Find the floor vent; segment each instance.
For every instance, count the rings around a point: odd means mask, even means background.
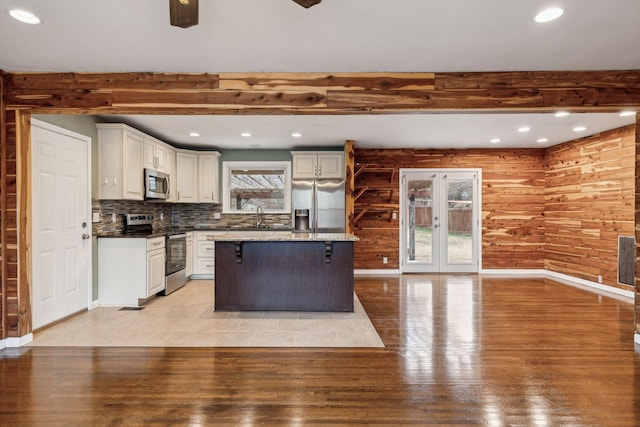
[[[120,311],[137,311],[142,310],[146,307],[123,307],[118,310]]]
[[[619,236],[618,241],[618,282],[622,284],[634,285],[635,271],[635,238],[633,237]]]

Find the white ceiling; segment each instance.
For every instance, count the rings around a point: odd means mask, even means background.
[[[187,30],[169,26],[168,0],[120,0],[98,1],[76,0],[0,0],[0,68],[9,71],[47,71],[250,72],[467,71],[640,69],[640,1],[636,0],[526,0],[327,0],[306,10],[290,0],[200,0],[200,24]],[[222,148],[258,145],[262,148],[316,145],[340,145],[347,139],[355,139],[357,147],[519,147],[540,146],[535,139],[546,136],[550,145],[577,137],[571,130],[575,121],[587,127],[585,135],[633,122],[633,118],[620,119],[617,115],[575,115],[559,120],[550,115],[443,115],[327,116],[129,116],[121,118],[176,143],[196,144],[187,132],[197,130],[201,133],[200,144]],[[13,21],[4,10],[16,6],[37,13],[44,21],[42,25],[30,26]],[[533,14],[552,4],[564,7],[566,12],[559,20],[543,25],[533,23]],[[533,129],[523,136],[514,130],[525,123]],[[292,141],[291,131],[301,131],[304,137]],[[241,131],[252,131],[251,139],[239,137]],[[503,142],[494,146],[487,141],[498,136]]]

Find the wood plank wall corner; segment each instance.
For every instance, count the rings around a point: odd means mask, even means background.
[[[573,112],[616,112],[624,108],[640,109],[640,70],[613,70],[603,71],[400,73],[225,73],[220,74],[194,73],[5,73],[2,88],[2,153],[0,167],[4,168],[0,211],[2,218],[0,238],[3,289],[2,336],[27,332],[18,330],[18,281],[18,253],[23,257],[28,251],[17,241],[16,208],[20,202],[16,193],[16,112],[48,114],[340,114],[431,113],[435,112],[458,113],[508,112],[527,113],[550,112],[560,108]],[[540,152],[521,152],[524,158],[512,157],[514,153],[503,153],[513,169],[523,165],[526,184],[523,195],[510,186],[509,198],[515,202],[531,197],[535,200],[532,218],[525,227],[516,225],[509,212],[502,215],[500,206],[483,211],[486,239],[483,244],[483,263],[494,266],[527,267],[541,265],[544,255],[538,258],[545,243],[540,243],[538,224],[545,224],[538,213],[546,197],[552,197],[537,181],[554,172],[533,164],[540,159]],[[514,175],[491,167],[489,158],[485,157],[487,171],[482,174],[488,183],[514,179]],[[523,244],[509,254],[509,239],[515,239],[520,231],[524,233],[520,242],[529,242],[534,252],[533,260],[520,253]],[[634,225],[640,221],[640,193],[635,190],[634,203]],[[640,318],[640,291],[637,276],[640,269],[636,267],[636,318]],[[551,268],[571,268],[565,259],[549,261]],[[389,240],[395,237],[389,227],[380,231],[378,240]],[[443,159],[452,164],[469,164],[450,154]],[[421,162],[428,164],[433,161],[433,153],[425,152]],[[486,189],[489,204],[498,187],[494,186]],[[640,161],[636,160],[634,177],[640,177]],[[635,131],[635,149],[640,146],[640,135]],[[636,241],[640,241],[640,227],[635,226]],[[358,150],[356,141],[356,158],[367,154]],[[398,165],[409,161],[393,159]],[[30,318],[31,312],[19,313]],[[635,329],[640,334],[640,322]],[[389,258],[391,265],[398,260]]]

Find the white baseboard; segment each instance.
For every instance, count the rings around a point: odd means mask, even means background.
[[[545,276],[547,273],[547,271],[543,269],[483,269],[478,273],[484,276],[493,275],[498,275],[521,276]]]
[[[639,333],[635,333],[634,336],[634,341],[635,343],[640,345],[640,335]]]
[[[33,333],[28,334],[17,338],[10,337],[3,340],[5,348],[14,348],[21,347],[30,343],[33,341]],[[2,342],[0,342],[0,349],[3,349]]]
[[[605,293],[617,295],[629,299],[633,302],[634,298],[634,292],[594,282],[555,272],[550,271],[546,271],[546,276],[553,279],[572,286],[587,288],[587,290],[596,290]]]
[[[1,340],[0,341],[0,350],[4,350],[6,347],[6,343],[4,339],[3,339]]]
[[[400,273],[399,269],[390,269],[370,270],[366,270],[362,269],[364,270],[354,270],[354,275],[400,275]]]
[[[99,300],[93,300],[89,308],[89,310],[92,310],[96,308],[100,307],[100,304],[101,305]]]

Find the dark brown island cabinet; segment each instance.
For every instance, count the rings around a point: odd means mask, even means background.
[[[258,232],[254,233],[230,233],[215,236],[215,311],[307,311],[330,312],[354,312],[354,243],[358,237],[342,233],[312,233]]]

